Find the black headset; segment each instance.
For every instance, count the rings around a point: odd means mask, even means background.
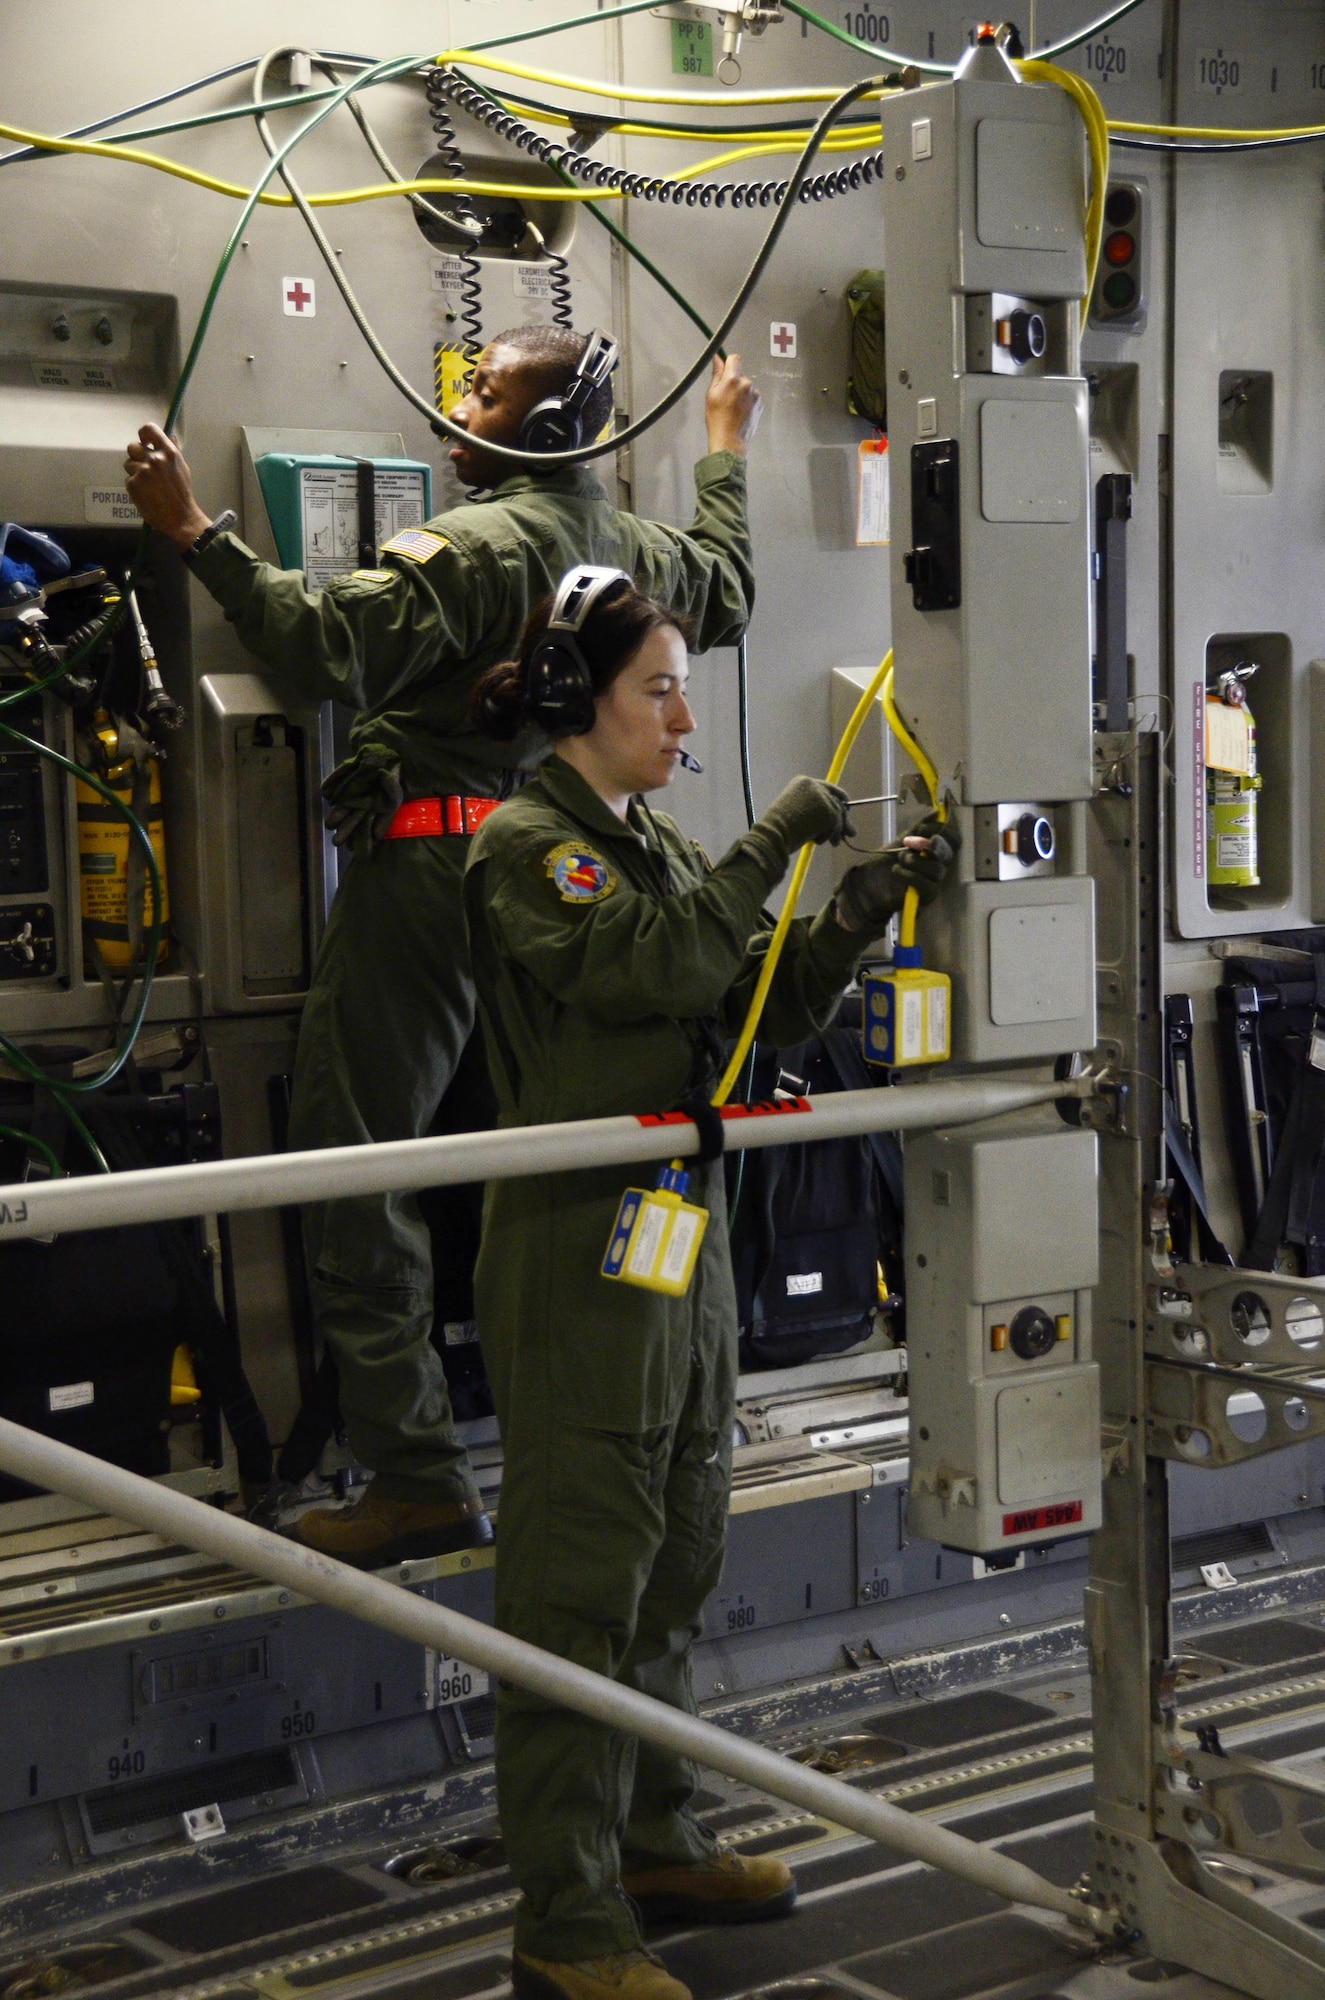
[[[571,380],[562,392],[539,401],[523,419],[516,443],[521,450],[541,453],[578,449],[583,441],[583,411],[594,394],[607,382],[619,358],[619,345],[612,337],[597,329],[590,333]]]
[[[595,697],[590,670],[577,639],[592,609],[621,585],[631,586],[632,579],[621,569],[584,564],[567,572],[558,586],[547,630],[530,661],[525,709],[527,716],[553,737],[586,734],[595,722]]]

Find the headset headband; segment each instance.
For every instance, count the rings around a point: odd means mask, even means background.
[[[563,407],[569,415],[578,415],[596,390],[608,380],[619,359],[619,346],[615,339],[599,329],[594,329],[588,336],[573,376],[562,396]]]
[[[578,635],[591,611],[607,592],[618,583],[631,584],[630,575],[618,568],[582,564],[564,575],[558,586],[546,634],[563,633]]]

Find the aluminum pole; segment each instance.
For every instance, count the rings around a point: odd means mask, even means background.
[[[378,1193],[690,1156],[701,1150],[698,1129],[689,1119],[616,1116],[370,1145],[352,1146],[18,1184],[0,1188],[0,1241]],[[1063,1098],[1094,1094],[1092,1078],[1053,1083],[1018,1083],[975,1078],[890,1089],[875,1088],[724,1110],[724,1126],[730,1151],[876,1132],[917,1130],[984,1120]]]
[[[371,1574],[364,1573],[171,1489],[0,1419],[0,1470],[224,1562],[448,1657],[455,1657],[528,1691],[687,1758],[1013,1901],[1042,1908],[1112,1937],[1113,1921],[1012,1858],[893,1805]],[[26,1640],[24,1658],[41,1658],[41,1645]]]

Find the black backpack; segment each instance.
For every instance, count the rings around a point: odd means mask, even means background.
[[[882,1293],[893,1301],[893,1334],[901,1338],[900,1295],[902,1220],[902,1159],[897,1135],[884,1132],[866,1137],[835,1139],[753,1151],[727,1163],[732,1256],[741,1332],[739,1365],[747,1371],[793,1366],[852,1348],[869,1336]],[[861,1056],[858,1023],[853,1031],[841,1016],[823,1035],[790,1050],[760,1052],[752,1096],[770,1096],[778,1086],[812,1095],[877,1084]]]

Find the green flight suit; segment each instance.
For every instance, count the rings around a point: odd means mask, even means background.
[[[386,547],[378,571],[359,572],[311,592],[300,575],[263,564],[233,535],[220,534],[192,565],[284,698],[295,702],[340,701],[358,710],[349,735],[354,755],[383,746],[398,758],[406,798],[453,794],[501,797],[547,750],[533,735],[507,746],[479,737],[468,721],[469,690],[488,665],[514,655],[530,609],[578,562],[615,565],[694,622],[698,649],[736,642],[747,621],[754,588],[742,457],[712,453],[696,466],[697,512],[688,534],[612,508],[596,475],[585,469],[510,477],[487,502],[459,506],[426,524],[435,545],[410,539],[426,560]],[[451,835],[382,842],[345,870],[321,945],[299,1033],[290,1136],[294,1148],[396,1140],[426,1134],[474,1025],[474,993],[467,952],[461,886],[469,841]],[[477,1492],[454,1426],[441,1362],[431,1344],[432,1270],[428,1232],[414,1195],[388,1194],[313,1205],[304,1212],[315,1318],[338,1363],[342,1412],[356,1457],[376,1471],[380,1493],[401,1500],[470,1500]]]
[[[690,1651],[721,1568],[728,1502],[738,1333],[721,1163],[693,1170],[689,1196],[710,1212],[690,1292],[680,1299],[604,1279],[599,1273],[623,1189],[653,1183],[655,1168],[594,1169],[490,1184],[476,1278],[477,1319],[505,1446],[495,1585],[499,1627],[684,1709],[694,1709]],[[491,816],[472,843],[464,890],[475,978],[503,1125],[665,1110],[716,1083],[723,1038],[742,1023],[771,927],[761,908],[789,859],[773,834],[757,825],[714,867],[669,819],[633,804],[624,825],[566,761],[554,755],[520,794]],[[690,1810],[698,1776],[691,1764],[506,1686],[497,1702],[497,1792],[506,1853],[523,1894],[514,1929],[520,1952],[556,1962],[601,1958],[638,1942],[635,1914],[618,1887],[622,1868],[703,1857],[712,1839]],[[843,930],[831,909],[794,922],[769,995],[761,1036],[793,1044],[825,1024],[866,940]]]

